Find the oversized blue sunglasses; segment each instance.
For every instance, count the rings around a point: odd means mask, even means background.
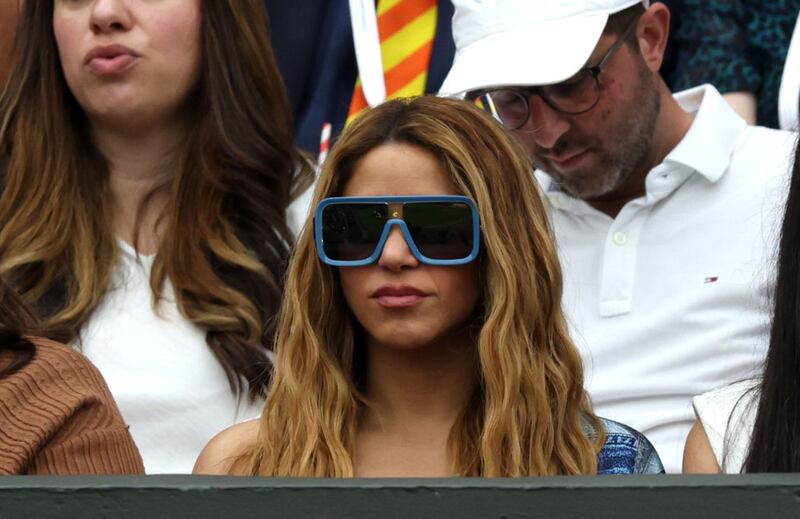
[[[420,262],[431,265],[460,265],[470,263],[478,257],[480,246],[480,226],[477,208],[472,200],[464,196],[447,195],[435,196],[338,197],[322,199],[316,210],[314,231],[318,256],[324,263],[334,266],[354,267],[372,264],[380,257],[392,227],[396,225],[400,228],[411,252]]]

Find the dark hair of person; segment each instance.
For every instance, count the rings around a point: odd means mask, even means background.
[[[749,452],[743,467],[745,472],[800,472],[800,148],[796,148],[790,186],[781,233],[774,304],[774,311],[769,345]]]
[[[247,386],[251,399],[264,394],[271,373],[265,350],[272,346],[275,315],[279,309],[285,265],[293,238],[286,222],[286,210],[293,197],[311,182],[310,168],[293,145],[293,125],[287,96],[270,45],[263,0],[202,1],[201,58],[199,81],[187,102],[191,127],[172,179],[159,188],[170,194],[164,214],[165,232],[153,265],[151,280],[154,302],[159,301],[167,279],[172,283],[178,308],[187,319],[207,331],[206,342],[227,373],[232,390],[238,394]],[[17,38],[15,67],[0,101],[0,273],[43,320],[43,336],[72,343],[107,291],[120,250],[107,221],[110,213],[108,163],[91,142],[86,116],[68,88],[62,71],[52,27],[53,0],[26,1]]]
[[[633,20],[641,16],[647,10],[641,2],[622,10],[609,16],[604,32],[607,35],[614,35],[619,36],[623,34]],[[634,32],[631,36],[627,38],[626,43],[630,45],[633,50],[639,51],[639,44]]]
[[[22,369],[35,356],[35,345],[29,340],[25,336],[33,331],[36,324],[36,320],[32,313],[9,287],[0,280],[0,353],[12,351],[12,358],[10,364],[0,365],[0,380]]]

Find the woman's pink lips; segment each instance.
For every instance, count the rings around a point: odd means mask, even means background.
[[[138,56],[135,52],[128,48],[120,45],[111,45],[103,47],[97,47],[93,49],[88,53],[85,61],[90,70],[96,74],[102,76],[119,74],[129,69],[135,62]]]
[[[429,295],[413,287],[405,286],[384,286],[374,292],[371,297],[375,299],[379,305],[385,308],[406,308],[414,306],[420,302]]]
[[[410,295],[406,296],[381,296],[376,298],[376,300],[380,306],[387,308],[406,308],[414,306],[424,299],[425,296]]]
[[[94,58],[89,62],[88,66],[95,74],[102,75],[112,75],[121,73],[127,70],[132,65],[136,58],[132,55],[125,54],[110,58]]]

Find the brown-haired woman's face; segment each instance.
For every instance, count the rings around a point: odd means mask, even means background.
[[[436,266],[420,263],[412,253],[400,229],[394,226],[376,263],[367,266],[339,268],[339,276],[346,301],[370,339],[383,346],[406,349],[418,348],[442,340],[466,327],[478,303],[480,292],[477,262],[456,266]],[[454,186],[439,160],[426,150],[412,145],[391,143],[375,148],[358,161],[340,196],[452,195],[461,194]]]
[[[130,130],[143,129],[169,121],[180,108],[197,81],[200,66],[201,0],[54,0],[53,27],[64,75],[71,91],[92,121],[109,124],[122,124]]]

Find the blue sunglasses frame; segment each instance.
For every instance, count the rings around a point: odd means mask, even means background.
[[[442,266],[451,266],[467,264],[473,261],[478,257],[480,250],[480,220],[476,205],[469,197],[456,195],[419,195],[415,196],[343,197],[333,197],[324,199],[320,202],[315,211],[314,230],[316,247],[318,256],[323,263],[333,266],[342,267],[354,267],[370,265],[378,260],[382,253],[392,227],[397,225],[400,229],[410,250],[417,260],[424,264]],[[417,247],[405,222],[402,218],[390,218],[386,220],[383,230],[372,254],[367,258],[359,260],[336,260],[327,256],[324,250],[323,230],[321,225],[323,212],[328,206],[340,204],[402,204],[425,203],[430,202],[460,203],[469,206],[472,216],[472,249],[467,257],[452,259],[436,259],[425,256]]]

